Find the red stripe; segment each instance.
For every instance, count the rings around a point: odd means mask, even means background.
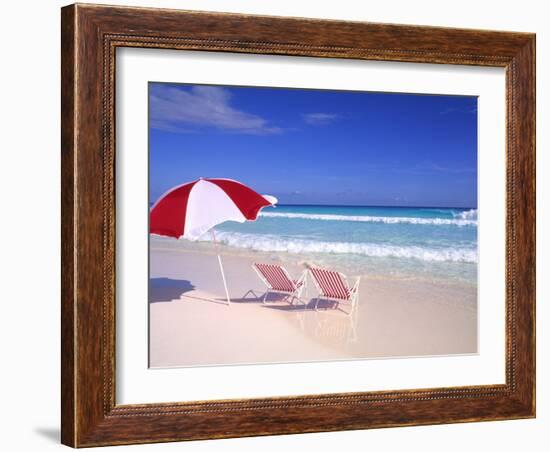
[[[266,278],[271,287],[272,288],[276,288],[278,287],[278,283],[275,278],[271,269],[269,266],[264,266],[263,270]]]
[[[150,213],[150,223],[149,228],[151,233],[177,238],[181,237],[184,233],[187,204],[190,192],[197,181],[195,181],[178,187],[168,192],[155,203]]]
[[[295,288],[294,284],[288,277],[284,271],[281,267],[273,264],[254,264],[270,285],[272,289],[277,290],[288,292],[294,292]]]
[[[261,208],[271,205],[265,198],[248,187],[236,181],[227,179],[204,179],[207,181],[219,186],[231,199],[239,209],[246,219],[251,220],[255,220]]]
[[[325,297],[348,300],[350,296],[350,292],[341,275],[337,272],[316,268],[311,268],[312,273],[319,285],[322,293]]]
[[[332,288],[336,297],[344,299],[347,298],[347,292],[340,275],[336,272],[326,271],[328,280],[329,278],[331,288]]]
[[[289,291],[293,291],[292,283],[287,279],[280,267],[273,265],[268,266],[270,272],[273,283],[273,288],[277,290]]]

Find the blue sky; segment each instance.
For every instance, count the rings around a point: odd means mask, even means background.
[[[189,85],[149,83],[150,198],[152,202],[172,186],[203,177],[224,177],[239,180],[259,192],[276,196],[281,204],[303,204],[477,207],[477,97],[289,89]]]

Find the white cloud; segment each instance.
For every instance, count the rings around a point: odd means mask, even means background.
[[[319,112],[315,113],[310,113],[302,115],[305,122],[311,125],[326,125],[331,123],[338,119],[339,116],[337,114],[327,113],[322,113]]]
[[[281,133],[282,129],[272,125],[265,119],[259,116],[239,110],[231,105],[231,93],[222,87],[206,86],[194,86],[187,90],[171,86],[157,84],[151,87],[150,104],[150,123],[152,128],[174,132],[187,133],[198,131],[193,126],[203,127],[208,126],[235,133],[258,134],[272,134]]]

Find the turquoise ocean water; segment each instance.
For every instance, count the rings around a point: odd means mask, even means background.
[[[239,223],[227,222],[216,228],[218,241],[231,248],[269,252],[277,255],[347,272],[353,275],[364,274],[400,277],[453,280],[475,284],[477,280],[477,211],[473,209],[445,208],[378,207],[324,206],[295,206],[282,205],[272,208],[264,208],[256,222]],[[208,233],[203,240],[211,240]]]

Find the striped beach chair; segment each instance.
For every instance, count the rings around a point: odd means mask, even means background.
[[[309,267],[310,273],[319,293],[315,303],[315,310],[318,310],[318,304],[320,299],[337,302],[336,307],[342,311],[349,315],[353,314],[357,306],[359,289],[360,277],[358,277],[353,287],[350,287],[345,276],[341,273],[316,267]],[[349,303],[351,309],[347,312],[339,307],[341,302]]]
[[[304,271],[298,280],[292,279],[284,268],[275,264],[268,264],[254,263],[252,267],[266,286],[267,289],[263,298],[263,303],[266,303],[269,293],[276,293],[283,294],[284,296],[283,300],[290,301],[290,305],[294,303],[294,300],[298,300],[305,305],[306,303],[301,299],[301,295],[306,285],[307,270]]]

